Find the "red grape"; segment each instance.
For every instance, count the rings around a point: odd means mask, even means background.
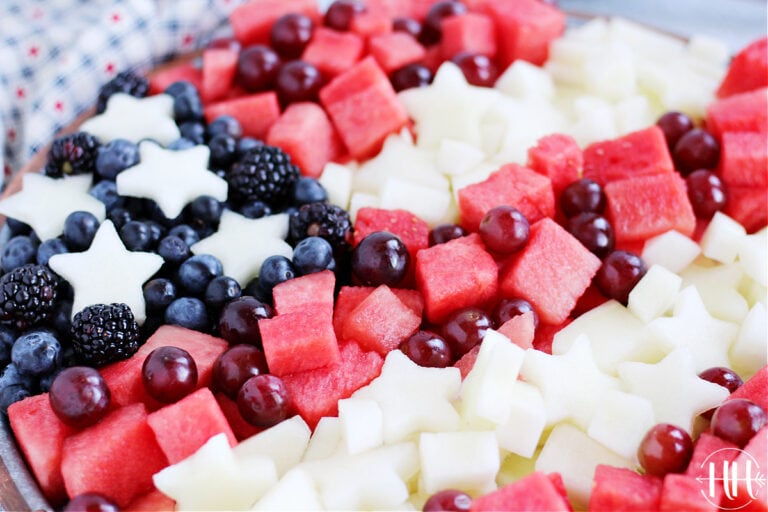
[[[657,121],[656,124],[663,132],[668,148],[672,150],[681,137],[690,130],[694,128],[693,120],[687,115],[683,113],[675,111],[665,112]]]
[[[190,393],[196,389],[198,380],[197,364],[187,350],[172,346],[163,346],[155,349],[146,357],[142,367],[142,380],[147,393],[153,398],[163,403],[174,403]]]
[[[582,178],[571,183],[561,192],[559,200],[561,209],[566,217],[571,217],[583,213],[603,213],[606,205],[606,197],[602,187],[596,182],[588,178]]]
[[[689,174],[686,178],[686,183],[688,196],[696,216],[702,219],[710,219],[717,211],[721,211],[725,206],[727,201],[726,188],[724,184],[714,172],[706,169],[699,169]]]
[[[719,385],[727,389],[731,394],[743,384],[743,380],[731,369],[724,367],[712,367],[701,372],[698,376],[702,379]],[[709,420],[712,418],[715,408],[701,413],[701,416]]]
[[[462,512],[469,511],[472,500],[468,494],[459,490],[448,489],[435,493],[427,500],[422,508],[423,512]]]
[[[716,167],[719,161],[720,152],[720,148],[719,144],[712,134],[701,128],[694,128],[682,136],[675,145],[672,154],[673,160],[678,171],[685,176],[698,169],[712,169]]]
[[[422,30],[419,37],[419,41],[425,46],[438,43],[442,37],[442,32],[441,23],[443,18],[450,16],[463,14],[467,12],[467,7],[461,2],[457,0],[443,0],[432,5],[425,18],[422,26]]]
[[[66,505],[62,512],[119,512],[120,508],[113,500],[102,494],[95,492],[87,492],[74,496]]]
[[[405,32],[409,34],[415,38],[418,38],[422,28],[421,22],[413,18],[400,16],[402,17],[395,17],[393,20],[393,31]]]
[[[566,225],[566,230],[577,239],[591,252],[600,258],[603,258],[613,250],[615,245],[615,239],[612,226],[608,220],[602,215],[595,213],[581,213],[568,219]]]
[[[750,400],[738,398],[726,401],[716,409],[712,417],[711,426],[713,434],[744,449],[747,444],[766,423],[766,410]]]
[[[491,251],[506,254],[510,254],[520,250],[527,244],[530,233],[530,225],[523,213],[511,206],[503,205],[491,208],[483,217],[479,225],[479,233],[486,247]]]
[[[398,92],[406,89],[413,88],[423,87],[428,85],[432,82],[433,76],[432,72],[424,65],[417,63],[411,63],[403,66],[391,72],[390,79],[394,89]]]
[[[272,307],[249,295],[244,295],[227,303],[221,311],[218,324],[220,335],[231,344],[237,344],[246,343],[261,348],[262,344],[258,323],[260,319],[271,318],[274,314]]]
[[[467,307],[458,310],[451,314],[443,324],[442,329],[443,337],[448,344],[454,357],[458,359],[482,341],[488,329],[492,327],[490,317],[482,310],[475,307]]]
[[[223,392],[231,398],[236,399],[238,393],[244,382],[253,376],[261,374],[268,373],[268,369],[264,353],[255,346],[247,344],[237,344],[229,348],[219,356],[214,363],[212,374],[212,381],[214,388]]]
[[[49,398],[52,410],[63,423],[78,428],[84,428],[94,424],[104,417],[110,404],[111,393],[104,379],[98,370],[84,366],[73,366],[63,370],[54,378],[49,390]]]
[[[300,57],[311,38],[314,30],[314,25],[312,21],[308,16],[298,13],[290,13],[282,16],[276,20],[272,26],[270,34],[270,42],[273,49],[282,57],[286,59],[295,59]]]
[[[647,271],[646,265],[640,257],[633,253],[621,250],[615,250],[605,257],[595,277],[595,283],[600,291],[608,297],[617,300],[626,306],[630,292]]]
[[[244,382],[237,396],[237,403],[239,412],[247,422],[257,427],[268,428],[286,419],[290,413],[291,404],[287,388],[280,377],[270,374],[262,374],[251,377]]]
[[[313,65],[307,62],[300,60],[293,60],[280,66],[275,81],[275,87],[279,98],[282,104],[285,105],[295,102],[310,101],[316,101],[323,81],[320,71]]]
[[[441,224],[430,230],[428,237],[428,244],[430,247],[447,242],[454,239],[468,235],[465,229],[456,224]]]
[[[349,30],[352,21],[355,16],[366,11],[366,7],[364,3],[358,0],[336,0],[330,4],[324,15],[323,24],[328,27],[340,31],[345,31]]]
[[[418,365],[424,367],[436,367],[441,368],[449,366],[453,362],[450,348],[444,338],[434,332],[421,330],[416,332],[405,341],[400,344],[399,349]]]
[[[669,473],[681,473],[688,467],[693,451],[693,443],[689,434],[684,430],[674,425],[662,423],[656,425],[650,429],[641,442],[638,449],[638,461],[647,474],[662,477]]]
[[[534,328],[538,326],[539,319],[537,313],[530,302],[522,298],[515,297],[511,298],[502,298],[495,306],[491,313],[492,324],[494,328],[500,327],[509,320],[514,317],[527,313],[532,313],[534,324]]]
[[[487,56],[482,54],[469,52],[461,52],[451,58],[451,61],[459,67],[468,83],[475,86],[492,87],[498,77],[498,70],[494,62]]]
[[[275,81],[281,62],[277,53],[266,45],[254,45],[243,49],[239,55],[237,66],[237,79],[239,84],[249,91],[261,91],[272,87]]]
[[[353,250],[351,258],[351,267],[354,280],[358,283],[365,286],[377,286],[385,284],[391,287],[400,284],[407,274],[410,263],[410,256],[404,243],[395,235],[386,231],[376,231],[363,238]]]

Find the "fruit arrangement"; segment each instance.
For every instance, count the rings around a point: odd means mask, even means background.
[[[0,254],[0,408],[45,498],[54,508],[112,510],[573,510],[765,509],[767,487],[736,479],[732,490],[706,485],[710,462],[768,468],[767,270],[768,178],[768,37],[751,43],[731,59],[717,41],[676,39],[621,19],[598,19],[566,30],[566,14],[542,0],[334,1],[322,12],[314,0],[255,0],[235,9],[230,19],[233,37],[213,40],[199,57],[141,76],[126,70],[101,88],[93,117],[51,143],[44,170],[21,177],[21,190],[0,200],[8,236]]]

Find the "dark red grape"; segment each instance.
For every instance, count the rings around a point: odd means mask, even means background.
[[[345,31],[349,30],[354,17],[366,11],[366,7],[363,1],[356,0],[336,0],[329,5],[324,15],[323,24],[328,27],[340,31]]]
[[[488,329],[492,327],[490,318],[483,310],[476,307],[466,307],[453,312],[442,325],[442,334],[451,349],[454,358],[458,359],[482,341]]]
[[[120,508],[113,500],[102,494],[95,492],[86,492],[75,496],[69,501],[63,509],[64,512],[119,512]]]
[[[747,444],[766,423],[766,411],[757,404],[748,399],[736,398],[725,402],[716,409],[712,417],[711,424],[712,433],[717,436],[736,445],[740,448],[744,448]]]
[[[689,174],[686,178],[687,193],[695,214],[698,218],[705,219],[709,219],[718,211],[722,211],[727,202],[726,187],[719,177],[712,171],[705,169],[699,169]]]
[[[487,56],[482,54],[470,52],[461,52],[451,58],[451,61],[459,67],[468,83],[472,85],[486,87],[492,87],[498,77],[498,70],[494,62]]]
[[[317,101],[319,91],[322,86],[323,82],[322,76],[319,70],[313,65],[307,62],[300,60],[293,60],[280,66],[275,81],[275,89],[282,104],[285,105],[295,102],[310,101]]]
[[[539,318],[537,313],[530,302],[522,298],[514,297],[512,298],[502,298],[495,306],[491,313],[492,327],[496,328],[500,327],[505,323],[512,318],[529,312],[533,314],[534,327],[538,327]]]
[[[560,206],[565,216],[570,217],[583,213],[603,213],[606,206],[606,198],[603,188],[596,182],[588,178],[582,178],[571,183],[561,192],[559,200]]]
[[[727,389],[731,394],[743,384],[743,380],[731,369],[724,367],[712,367],[701,372],[698,376],[702,379],[719,385]],[[713,408],[702,413],[701,416],[710,421],[716,408]]]
[[[688,432],[674,425],[664,423],[653,426],[644,437],[639,446],[637,456],[640,464],[647,474],[661,477],[670,473],[681,473],[688,467],[693,451],[693,442]]]
[[[686,114],[675,111],[665,112],[657,121],[656,125],[662,130],[668,147],[671,151],[682,136],[686,133],[694,128],[693,120]]]
[[[261,336],[258,326],[258,320],[269,318],[275,315],[272,307],[249,295],[244,295],[227,303],[220,313],[218,326],[221,337],[231,344],[249,344],[261,348],[262,344]]]
[[[187,395],[196,389],[198,380],[197,364],[187,350],[172,346],[163,346],[155,349],[146,357],[142,366],[142,380],[147,393],[153,398],[163,403],[174,403]]]
[[[237,403],[239,412],[247,422],[257,427],[268,428],[286,419],[290,415],[291,404],[287,388],[280,377],[270,374],[262,374],[251,377],[244,382],[237,396]]]
[[[437,492],[428,498],[423,507],[423,512],[464,512],[469,511],[472,500],[468,494],[462,491],[450,489]]]
[[[423,65],[418,63],[411,63],[403,66],[391,72],[390,77],[390,81],[397,92],[407,89],[427,86],[432,82],[433,74],[430,69]]]
[[[698,169],[713,169],[718,165],[720,153],[720,146],[714,136],[705,130],[700,128],[694,128],[682,136],[675,145],[672,154],[674,163],[678,171],[685,176]]]
[[[415,333],[400,344],[399,349],[417,364],[423,367],[434,367],[441,368],[449,366],[453,362],[451,351],[445,339],[441,336],[433,332],[421,330]]]
[[[212,372],[212,383],[214,388],[223,392],[231,398],[236,399],[238,393],[244,382],[255,375],[269,373],[264,353],[255,346],[247,344],[239,344],[230,347],[226,351],[219,355],[214,364]]]
[[[462,237],[467,235],[466,230],[457,224],[441,224],[430,230],[428,237],[428,244],[430,247],[447,242],[454,239]]]
[[[595,213],[581,213],[568,219],[566,225],[567,231],[577,239],[591,252],[600,258],[603,258],[613,250],[615,245],[615,238],[612,226],[608,220],[602,215]]]
[[[73,366],[63,370],[54,378],[49,390],[49,398],[52,410],[61,421],[70,426],[78,428],[83,428],[93,425],[106,415],[110,404],[111,394],[106,382],[98,370],[84,366]]]
[[[270,42],[273,49],[282,57],[286,59],[295,59],[300,57],[311,38],[314,30],[314,25],[311,19],[306,15],[299,13],[290,13],[282,16],[273,23],[270,33]]]
[[[482,218],[479,225],[478,231],[486,247],[491,251],[504,254],[510,254],[520,250],[527,244],[530,233],[530,223],[523,213],[511,206],[502,205],[491,208]]]
[[[605,295],[626,305],[630,291],[645,274],[647,270],[646,265],[640,257],[628,251],[620,250],[615,250],[605,257],[595,277],[595,283],[600,291]]]
[[[237,81],[241,86],[250,91],[259,91],[268,89],[272,87],[275,81],[281,62],[280,58],[276,52],[267,46],[263,45],[254,45],[243,49],[239,54],[237,68]]]
[[[421,31],[422,27],[421,23],[417,20],[413,18],[409,17],[400,16],[393,19],[393,31],[400,32],[404,32],[409,34],[415,38],[418,38]]]
[[[419,41],[426,46],[438,43],[442,37],[442,30],[441,23],[444,17],[463,14],[467,12],[467,7],[461,2],[457,0],[443,0],[432,5],[427,14],[422,25],[422,30],[419,36]]]
[[[386,231],[376,231],[364,237],[353,250],[351,258],[351,267],[354,280],[358,283],[365,286],[378,286],[382,284],[392,287],[396,286],[403,281],[408,272],[410,261],[410,256],[404,243],[395,235]]]

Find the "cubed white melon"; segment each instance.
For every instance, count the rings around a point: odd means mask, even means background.
[[[731,322],[740,322],[747,314],[749,307],[747,301],[740,293],[740,286],[744,279],[743,267],[737,263],[718,265],[712,265],[703,260],[702,264],[693,264],[680,273],[683,280],[682,287],[695,286],[707,310],[714,316],[720,319]]]
[[[436,167],[439,172],[448,175],[456,175],[465,173],[471,170],[481,163],[485,158],[485,154],[482,149],[462,141],[448,139],[444,139],[440,144],[436,157]]]
[[[425,492],[431,494],[444,489],[458,489],[466,492],[481,493],[488,492],[496,487],[495,478],[500,466],[499,446],[495,434],[488,431],[462,431],[457,432],[421,433],[419,440],[419,456],[421,471],[421,484]]]
[[[383,412],[376,401],[360,397],[338,400],[339,419],[341,426],[341,436],[348,453],[355,454],[383,445]]]
[[[635,460],[639,445],[646,433],[655,423],[652,405],[647,399],[637,395],[617,390],[611,390],[605,394],[592,419],[587,430],[589,436],[625,459],[631,461]]]
[[[741,240],[746,235],[746,231],[743,226],[733,219],[722,212],[716,212],[702,235],[700,242],[702,253],[705,256],[721,263],[731,263],[735,261],[737,256]]]
[[[748,378],[764,366],[768,360],[768,316],[765,303],[757,303],[752,307],[740,326],[738,334],[730,350],[730,359],[733,367],[742,378]]]
[[[610,103],[603,99],[592,95],[583,95],[574,99],[573,106],[577,121],[568,129],[581,147],[597,141],[612,139],[618,136],[613,107]]]
[[[546,409],[542,395],[538,388],[524,381],[518,380],[513,384],[507,406],[510,411],[507,421],[496,428],[496,432],[499,445],[503,450],[525,457],[532,457],[538,446],[546,425]]]
[[[496,478],[496,482],[499,488],[516,481],[526,476],[535,470],[535,465],[536,457],[524,457],[514,453],[509,453],[503,457],[499,471]]]
[[[660,265],[675,273],[679,273],[694,261],[700,253],[701,249],[694,241],[677,231],[672,230],[653,237],[646,241],[642,253],[642,258],[649,267],[655,264]]]
[[[614,113],[617,131],[619,135],[623,135],[635,131],[642,129],[654,123],[655,119],[652,113],[649,101],[647,97],[639,94],[626,98],[616,103],[614,109]]]
[[[555,91],[554,83],[550,74],[546,72],[543,68],[530,63],[522,59],[518,59],[505,69],[495,82],[494,87],[500,91],[508,95],[522,98],[531,97],[538,97],[546,99],[553,99]]]
[[[311,436],[307,447],[304,453],[303,460],[308,461],[322,459],[344,450],[341,442],[342,434],[340,421],[337,416],[327,416],[321,418],[318,422]]]
[[[384,182],[380,198],[380,207],[390,209],[407,209],[428,223],[431,227],[451,221],[451,203],[453,198],[448,185],[444,188],[436,188],[412,182],[396,177],[388,177]]]
[[[628,309],[641,320],[646,323],[670,310],[674,303],[682,282],[682,278],[676,274],[659,265],[652,265],[646,273],[629,293],[628,304]]]
[[[300,468],[294,468],[285,473],[281,479],[263,495],[261,499],[254,505],[253,510],[262,511],[319,511],[324,510],[319,494],[314,481],[306,471]]]
[[[352,184],[353,170],[351,166],[338,164],[333,162],[328,162],[324,167],[322,172],[318,180],[327,192],[329,202],[338,205],[343,208],[348,208],[352,191]]]
[[[534,146],[541,137],[556,132],[561,132],[566,125],[566,118],[547,100],[534,97],[523,99],[502,96],[484,118],[482,123],[489,123],[493,126],[503,126],[503,131],[494,159],[509,163],[514,162],[522,165],[526,164],[528,157],[527,151],[529,147]]]
[[[616,101],[628,98],[636,93],[636,73],[633,52],[626,44],[614,42],[608,42],[592,49],[591,53],[584,63],[582,70],[585,89],[591,93],[610,101]]]
[[[377,208],[381,206],[381,201],[379,195],[361,192],[353,192],[350,199],[348,212],[349,212],[351,220],[354,222],[358,210],[365,207],[370,207]]]
[[[301,460],[308,445],[311,431],[306,423],[300,416],[296,415],[240,442],[234,449],[236,457],[241,461],[252,457],[266,456],[274,461],[278,476],[282,475]]]
[[[451,188],[453,192],[454,202],[458,204],[458,191],[469,185],[482,182],[488,178],[493,172],[497,171],[500,167],[499,163],[486,160],[477,166],[465,173],[460,175],[454,175],[450,177],[451,183]]]
[[[765,228],[755,233],[742,238],[738,246],[738,259],[743,271],[758,283],[763,286],[768,286],[768,228]]]

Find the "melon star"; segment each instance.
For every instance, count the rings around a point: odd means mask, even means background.
[[[157,254],[151,253],[128,251],[119,236],[112,222],[108,220],[101,224],[89,249],[83,252],[58,254],[51,257],[48,265],[71,284],[74,290],[72,316],[90,304],[121,302],[127,304],[131,309],[137,322],[141,324],[146,318],[145,303],[142,286],[163,265],[163,258]]]
[[[208,195],[220,201],[227,200],[228,186],[226,181],[207,169],[210,151],[206,145],[200,145],[181,150],[168,150],[150,141],[142,141],[139,145],[140,162],[120,173],[116,178],[117,192],[122,195],[153,199],[167,217],[172,219],[178,216],[187,204],[202,195]]]
[[[109,98],[106,109],[103,113],[90,118],[81,125],[80,130],[90,133],[95,136],[104,144],[112,140],[120,138],[136,143],[144,139],[152,139],[163,145],[167,145],[180,137],[180,131],[174,120],[173,113],[173,98],[166,94],[160,94],[143,98],[137,98],[125,93],[116,93]]]

